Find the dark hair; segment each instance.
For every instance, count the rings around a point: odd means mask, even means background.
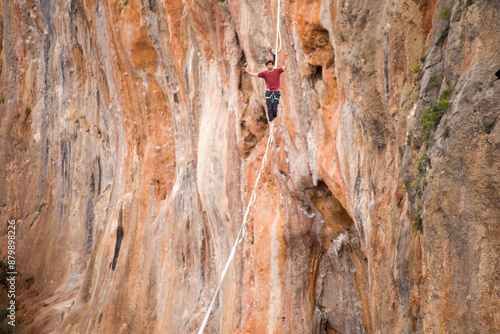
[[[271,64],[274,65],[274,61],[273,60],[270,60],[266,61],[265,65],[267,66],[269,63],[273,63]]]

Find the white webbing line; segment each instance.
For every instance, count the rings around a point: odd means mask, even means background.
[[[271,123],[270,131],[270,135],[267,144],[266,148],[265,153],[262,160],[260,169],[257,177],[255,183],[244,217],[243,222],[240,228],[239,232],[232,249],[221,276],[220,280],[210,304],[198,333],[198,334],[202,334],[207,323],[220,288],[223,282],[223,280],[231,262],[233,259],[235,254],[236,248],[242,241],[245,235],[247,219],[249,212],[251,207],[255,201],[256,197],[256,191],[265,163],[267,159],[268,150],[272,142],[273,132],[273,124]]]
[[[277,20],[276,39],[276,53],[275,68],[277,68],[278,64],[278,60],[279,52],[281,49],[282,45],[280,29],[280,0],[278,0]],[[279,49],[278,46],[278,40],[279,42]]]
[[[250,208],[254,203],[256,199],[256,190],[266,161],[269,147],[273,137],[273,123],[271,123],[270,134],[257,178],[246,210],[242,224],[232,249],[221,276],[219,283],[213,296],[200,328],[197,334],[202,334],[207,323],[220,288],[222,284],[227,271],[234,257],[238,245],[242,242],[245,235],[248,213],[249,215]],[[279,51],[281,50],[282,46],[281,34],[279,29],[280,21],[280,0],[278,0],[277,23],[276,48],[276,55],[275,68],[277,68]]]

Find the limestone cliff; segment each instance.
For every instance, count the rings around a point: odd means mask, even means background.
[[[7,220],[17,219],[18,319],[25,333],[197,333],[239,230],[269,135],[263,96],[264,82],[239,71],[244,65],[253,72],[264,70],[263,62],[273,56],[276,32],[277,0],[1,0],[0,171],[0,211],[2,256],[7,246]],[[500,333],[500,83],[494,75],[500,68],[500,0],[282,0],[280,28],[283,46],[278,62],[288,53],[287,69],[282,76],[282,98],[272,144],[249,220],[248,233],[238,249],[204,333]]]

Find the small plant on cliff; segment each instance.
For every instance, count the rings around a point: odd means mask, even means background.
[[[3,95],[0,99],[0,104],[3,104],[5,99],[4,99]]]
[[[426,180],[425,175],[420,174],[419,178],[418,176],[419,181],[415,182],[411,182],[409,190],[408,188],[407,190],[408,197],[412,203],[416,198],[418,199],[422,198],[423,192],[427,184]]]
[[[440,96],[437,104],[433,106],[427,108],[425,112],[422,117],[422,130],[424,131],[431,130],[435,130],[441,119],[443,115],[447,112],[450,107],[450,103],[449,99],[453,88],[449,88],[444,90]]]
[[[424,175],[426,167],[428,166],[430,162],[430,158],[428,157],[426,153],[424,153],[419,159],[417,162],[417,169],[419,170],[420,174]]]
[[[412,138],[412,134],[410,131],[410,133],[406,135],[406,144],[407,146],[411,146]]]
[[[412,73],[416,74],[420,74],[421,73],[421,69],[419,65],[415,65],[412,69]]]
[[[30,114],[32,110],[28,107],[26,107],[25,112],[28,116]]]
[[[420,204],[419,206],[418,204],[417,210],[417,214],[414,221],[414,226],[417,231],[421,233],[423,232],[423,224],[422,219],[420,214],[421,208]]]
[[[440,13],[439,18],[440,20],[447,21],[451,18],[451,9],[445,9]]]

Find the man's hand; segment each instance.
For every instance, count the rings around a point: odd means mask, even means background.
[[[287,67],[286,65],[286,61],[288,57],[288,54],[285,53],[284,56],[285,61],[284,59],[284,65],[282,66],[282,70],[285,71]]]
[[[258,73],[254,73],[249,71],[247,71],[245,67],[242,67],[241,70],[242,72],[246,73],[251,76],[256,77],[258,77]]]

